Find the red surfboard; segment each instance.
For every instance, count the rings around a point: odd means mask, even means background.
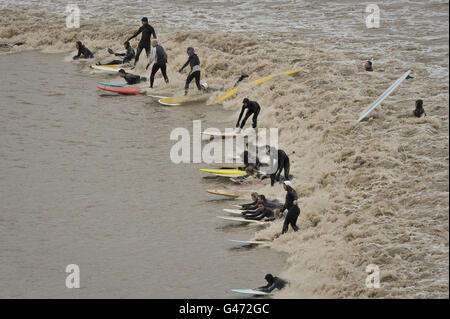
[[[124,94],[138,94],[142,93],[142,90],[140,88],[134,87],[113,87],[101,85],[97,85],[98,88],[103,90],[117,93]]]

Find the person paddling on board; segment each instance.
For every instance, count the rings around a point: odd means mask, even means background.
[[[421,99],[417,100],[416,100],[415,104],[416,106],[415,110],[413,112],[414,116],[420,118],[422,115],[427,116],[427,115],[423,107],[423,100]]]
[[[259,193],[253,192],[251,195],[251,197],[253,201],[252,203],[244,204],[241,205],[241,208],[244,209],[249,209],[249,207],[252,207],[257,204],[258,194]]]
[[[150,51],[151,37],[155,38],[156,39],[157,37],[154,29],[148,22],[148,18],[146,17],[141,18],[142,26],[129,38],[125,41],[127,42],[139,35],[141,32],[142,34],[141,39],[138,45],[136,54],[135,59],[134,65],[135,67],[138,61],[139,61],[139,57],[143,49],[145,49],[147,58],[149,57]]]
[[[166,71],[167,55],[164,49],[161,45],[158,44],[158,40],[153,38],[152,43],[152,49],[149,61],[146,67],[146,71],[150,65],[154,62],[151,73],[150,78],[150,88],[153,88],[154,79],[155,75],[158,71],[160,69],[166,83],[169,83],[169,80]]]
[[[130,74],[132,73],[127,73],[124,69],[120,69],[118,72],[120,77],[124,78],[127,83],[128,84],[130,85],[139,83],[147,80],[145,77],[142,77],[138,75]]]
[[[281,210],[281,212],[288,210],[283,226],[282,230],[282,234],[286,233],[288,230],[289,223],[296,233],[299,229],[296,224],[298,217],[300,213],[300,209],[298,206],[298,196],[295,190],[294,190],[290,181],[286,181],[283,183],[283,187],[286,193],[285,203]]]
[[[257,210],[254,212],[246,212],[246,214],[242,214],[245,216],[245,219],[252,220],[260,220],[264,219],[264,221],[271,221],[275,220],[274,212],[270,209],[266,207],[265,206],[264,202],[260,202],[259,201]]]
[[[83,45],[81,41],[76,41],[76,47],[78,51],[77,55],[76,55],[72,58],[75,60],[82,58],[86,59],[93,58],[94,56],[92,52],[86,47]]]
[[[257,208],[258,210],[258,204],[263,203],[266,208],[273,209],[280,209],[284,206],[276,200],[274,200],[270,201],[266,199],[265,195],[261,194],[257,196],[257,200],[255,205],[250,205],[246,206],[246,210],[242,213],[242,215],[246,215],[246,213],[253,213]]]
[[[255,101],[251,101],[247,98],[244,98],[242,107],[236,126],[238,134],[241,131],[245,124],[248,118],[253,114],[252,123],[252,127],[256,129],[257,123],[257,118],[259,114],[261,108],[259,104]],[[246,109],[247,111],[241,123],[242,124],[239,124],[241,120],[243,114]]]
[[[126,51],[125,53],[115,53],[112,49],[108,48],[109,53],[119,57],[125,57],[121,60],[116,59],[106,63],[104,63],[98,62],[97,65],[104,65],[125,64],[131,62],[131,60],[135,58],[135,51],[131,46],[129,42],[128,41],[124,43],[124,47]]]
[[[187,95],[189,88],[190,82],[194,79],[195,79],[196,85],[199,91],[203,90],[202,89],[200,83],[201,72],[200,71],[200,61],[193,47],[188,47],[187,49],[187,53],[189,57],[187,61],[179,70],[180,74],[184,68],[188,65],[190,65],[191,69],[191,70],[186,80],[185,87],[185,95]]]
[[[277,162],[277,169],[271,174],[270,175],[271,182],[271,186],[273,186],[275,182],[280,180],[280,176],[282,171],[284,170],[284,180],[289,180],[290,162],[289,158],[286,153],[282,150],[281,149],[277,149],[268,145],[266,145],[266,154],[270,156],[270,164],[273,170],[274,166],[274,161],[276,160]],[[275,154],[277,154],[277,159],[275,156]]]
[[[268,293],[272,292],[275,288],[280,290],[284,288],[288,283],[288,282],[280,278],[276,277],[275,277],[271,274],[266,274],[265,277],[266,282],[267,280],[267,285],[259,287],[252,289],[255,290],[260,291]]]

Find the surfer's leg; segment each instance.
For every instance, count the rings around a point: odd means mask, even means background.
[[[149,55],[151,51],[150,45],[145,47],[144,46],[146,53],[146,57],[149,58]]]
[[[153,88],[154,78],[154,77],[156,73],[159,69],[159,64],[158,66],[155,62],[155,64],[153,64],[152,71],[150,77],[150,88]]]
[[[282,234],[286,233],[288,230],[289,220],[288,216],[289,218],[289,215],[287,215],[283,224],[282,230]]]
[[[247,112],[242,121],[241,124],[240,128],[242,129],[244,126],[248,118],[252,115],[253,111],[249,110],[247,110]]]
[[[137,48],[135,59],[135,60],[134,64],[136,65],[139,60],[140,55],[142,51],[145,48],[143,47],[139,44]]]
[[[255,128],[256,128],[257,124],[257,118],[259,114],[260,110],[261,109],[257,109],[253,115],[252,122],[253,120],[252,127]]]
[[[166,64],[164,63],[163,62],[160,66],[160,68],[166,83],[170,82],[169,81],[166,70]]]
[[[201,91],[202,89],[200,83],[200,75],[201,77],[200,71],[195,71],[197,72],[194,72],[195,79],[198,90]]]
[[[284,172],[285,180],[289,180],[290,163],[289,158],[286,158],[284,164]]]
[[[185,95],[187,95],[187,91],[188,93],[190,83],[193,79],[194,78],[192,73],[190,73],[187,78],[186,80],[185,87]]]

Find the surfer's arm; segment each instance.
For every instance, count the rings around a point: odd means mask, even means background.
[[[140,27],[136,33],[132,35],[129,39],[126,40],[129,41],[134,38],[142,32],[142,27]]]
[[[241,120],[243,114],[245,110],[245,106],[242,106],[242,108],[237,122],[236,127],[238,127]]]
[[[181,72],[189,63],[191,58],[189,58],[185,64],[180,68],[179,72]]]

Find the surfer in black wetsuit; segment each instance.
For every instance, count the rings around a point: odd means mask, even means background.
[[[163,47],[159,45],[157,39],[153,39],[152,42],[152,47],[153,47],[149,61],[149,62],[146,67],[146,69],[154,62],[151,73],[150,78],[150,88],[153,88],[154,78],[155,75],[160,68],[166,83],[170,82],[169,81],[166,71],[167,55]]]
[[[290,224],[294,231],[298,231],[298,228],[296,224],[298,217],[300,213],[300,209],[298,206],[298,196],[296,192],[292,187],[291,181],[286,181],[283,183],[283,187],[286,192],[286,196],[285,203],[280,211],[283,212],[287,209],[288,211],[287,215],[286,215],[282,230],[282,234],[287,233],[289,224]]]
[[[252,207],[257,204],[258,197],[258,193],[254,192],[251,195],[251,197],[253,201],[252,203],[244,204],[241,205],[242,209],[249,209],[249,207]]]
[[[276,200],[274,200],[270,201],[266,199],[265,195],[261,194],[257,196],[257,198],[256,203],[252,205],[247,205],[245,209],[247,210],[242,213],[244,215],[247,213],[252,213],[257,209],[259,204],[262,203],[264,204],[264,207],[271,209],[280,209],[284,206]]]
[[[141,39],[138,45],[136,54],[135,59],[134,65],[136,65],[139,60],[139,57],[143,49],[145,49],[147,57],[149,57],[150,52],[151,36],[156,39],[157,37],[154,29],[150,24],[149,26],[147,17],[144,17],[140,20],[142,21],[142,25],[136,32],[136,33],[126,40],[127,42],[139,35],[141,32],[142,34]]]
[[[254,212],[244,212],[243,215],[245,219],[252,220],[260,220],[264,219],[264,221],[272,221],[275,219],[274,212],[270,209],[266,207],[265,208],[264,202],[260,202],[259,201],[257,210]]]
[[[273,291],[274,289],[278,289],[280,290],[284,288],[288,283],[288,282],[280,278],[276,277],[275,277],[271,274],[266,274],[265,277],[266,282],[267,280],[267,285],[260,287],[254,289],[254,290],[261,291],[269,293]]]
[[[255,101],[251,101],[247,98],[246,97],[243,101],[243,105],[237,122],[236,127],[238,128],[238,132],[240,132],[244,126],[248,118],[253,114],[252,122],[252,127],[256,129],[257,123],[257,118],[261,109],[259,104]],[[247,111],[241,123],[242,124],[239,124],[241,120],[243,114],[246,109],[247,109]]]
[[[181,68],[179,71],[181,73],[184,68],[188,65],[190,65],[191,69],[191,70],[186,80],[185,87],[185,95],[187,95],[189,88],[190,82],[194,79],[195,79],[198,90],[201,91],[202,89],[200,83],[201,72],[200,71],[200,61],[193,47],[188,47],[187,49],[187,53],[189,57],[187,61]]]
[[[422,115],[427,116],[427,115],[423,107],[423,100],[421,99],[417,100],[416,100],[415,104],[416,106],[415,110],[413,112],[414,116],[420,118]]]
[[[235,87],[245,78],[249,77],[248,76],[247,74],[242,74],[237,81],[234,86]]]
[[[366,61],[364,67],[365,67],[365,71],[372,72],[373,70],[372,65],[372,61]]]
[[[76,55],[72,58],[75,60],[82,58],[86,59],[93,58],[94,56],[92,52],[86,47],[83,45],[81,41],[77,41],[76,43],[76,47],[78,51],[77,55]]]
[[[124,47],[126,51],[125,53],[115,53],[112,49],[108,48],[109,53],[119,57],[124,57],[123,60],[113,60],[107,63],[104,63],[98,62],[97,65],[104,65],[121,64],[125,64],[131,62],[131,60],[135,58],[135,52],[128,41],[124,43]]]
[[[270,164],[273,171],[275,158],[277,161],[277,168],[274,172],[270,174],[271,182],[271,186],[273,186],[275,182],[280,180],[280,176],[282,171],[284,170],[284,180],[289,180],[290,162],[289,158],[286,153],[282,150],[280,149],[277,150],[273,147],[268,146],[270,145],[266,145],[266,154],[270,156]],[[277,155],[277,160],[275,157],[275,152]]]
[[[125,72],[125,70],[124,69],[120,69],[118,72],[120,77],[124,78],[127,83],[128,84],[130,85],[139,83],[147,80],[145,77],[143,77],[129,73]]]

